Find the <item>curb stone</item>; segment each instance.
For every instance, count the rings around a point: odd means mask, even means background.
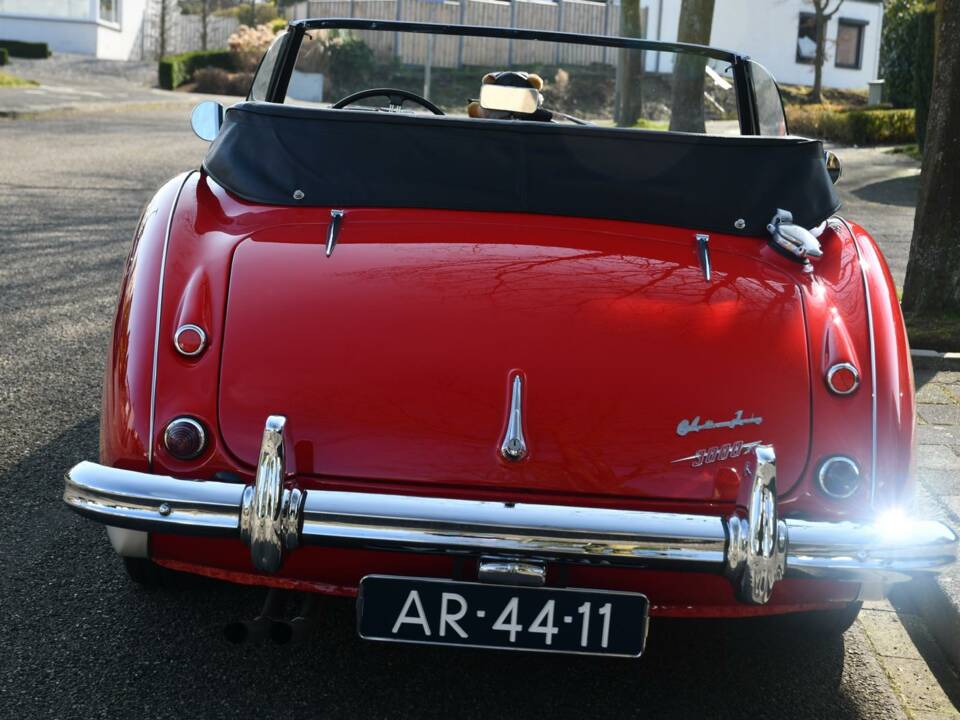
[[[919,578],[901,586],[894,591],[895,596],[905,598],[921,617],[941,649],[955,668],[960,670],[960,565],[954,565],[936,576]],[[917,488],[917,507],[922,516],[940,520],[955,528],[957,524],[954,517],[923,486]]]
[[[934,350],[918,349],[911,349],[911,358],[914,369],[953,371],[960,371],[960,352],[950,352],[942,353]]]

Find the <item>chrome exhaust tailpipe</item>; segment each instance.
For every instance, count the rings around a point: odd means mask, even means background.
[[[283,597],[278,589],[269,589],[260,614],[251,620],[231,622],[224,626],[223,631],[224,638],[229,642],[239,645],[249,642],[259,642],[271,636],[271,628],[275,621],[273,618],[281,608]]]
[[[309,593],[305,598],[298,615],[290,620],[274,620],[270,626],[269,635],[271,640],[278,645],[284,645],[290,643],[299,643],[309,638],[317,624],[319,604],[319,597],[313,593]]]

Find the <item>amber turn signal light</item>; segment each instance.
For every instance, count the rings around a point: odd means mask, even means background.
[[[165,449],[174,457],[180,460],[191,460],[199,456],[205,448],[206,440],[204,428],[200,422],[190,417],[178,417],[170,422],[164,431],[163,440]]]
[[[845,456],[834,456],[825,460],[820,466],[817,478],[821,489],[829,496],[836,499],[845,499],[851,497],[856,491],[859,486],[860,478],[860,470],[855,461]]]

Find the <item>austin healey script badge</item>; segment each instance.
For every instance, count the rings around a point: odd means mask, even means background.
[[[744,411],[738,409],[732,419],[724,421],[707,420],[702,422],[698,415],[691,420],[684,419],[679,422],[676,429],[677,435],[683,437],[690,433],[699,432],[703,430],[719,429],[726,428],[732,429],[748,425],[760,425],[763,421],[763,417],[752,416],[748,418],[743,417]]]

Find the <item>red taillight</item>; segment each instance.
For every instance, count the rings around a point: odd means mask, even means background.
[[[832,366],[828,371],[826,377],[826,381],[829,388],[833,393],[840,395],[848,395],[854,392],[858,388],[860,380],[856,367],[848,363],[841,363]]]
[[[206,335],[201,327],[189,323],[178,328],[175,334],[174,339],[175,347],[180,354],[189,357],[193,357],[198,355],[204,350],[206,343]]]

